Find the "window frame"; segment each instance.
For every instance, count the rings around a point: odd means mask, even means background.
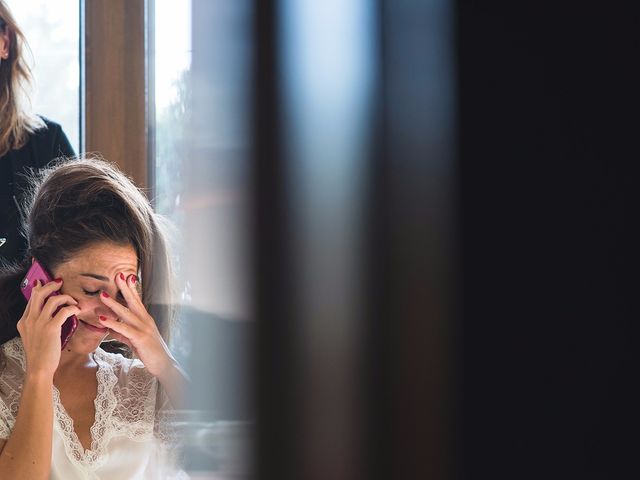
[[[143,0],[83,0],[81,7],[84,16],[81,54],[84,67],[81,85],[83,125],[80,130],[85,134],[80,143],[85,152],[95,152],[114,162],[141,187],[146,190],[150,185],[148,158],[148,123],[149,113],[147,108],[148,88],[148,64],[146,60],[147,38],[147,2]]]

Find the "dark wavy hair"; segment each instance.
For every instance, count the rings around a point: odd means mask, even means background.
[[[172,288],[172,271],[167,238],[168,223],[159,215],[154,212],[146,196],[114,165],[99,158],[60,159],[50,167],[29,175],[29,189],[23,212],[23,233],[27,240],[28,250],[22,260],[0,268],[0,344],[18,336],[16,325],[27,305],[18,287],[31,263],[31,257],[36,258],[48,271],[52,271],[82,250],[94,244],[107,241],[122,245],[131,245],[137,253],[143,301],[164,339],[168,343],[174,315]],[[106,342],[101,346],[106,350],[131,356],[127,346],[116,342]]]

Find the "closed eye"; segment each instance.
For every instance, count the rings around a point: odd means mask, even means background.
[[[84,294],[91,297],[97,296],[101,291],[102,290],[91,291],[85,290],[87,289],[82,289]],[[118,292],[115,299],[121,303],[124,302],[124,298],[121,292]]]

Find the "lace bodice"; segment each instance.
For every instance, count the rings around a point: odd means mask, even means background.
[[[92,441],[89,451],[83,448],[73,428],[73,421],[64,408],[57,388],[53,386],[54,422],[54,442],[58,440],[60,451],[64,451],[69,462],[87,478],[102,478],[96,472],[114,459],[114,447],[124,439],[138,443],[153,445],[154,457],[175,461],[173,444],[176,439],[166,421],[170,411],[168,398],[158,391],[158,383],[139,360],[125,358],[121,355],[109,353],[99,348],[93,354],[98,367],[96,375],[98,387],[95,403],[95,421],[90,430]],[[25,369],[25,357],[21,339],[15,338],[2,346],[6,362],[0,376],[0,438],[8,438],[14,425],[19,404]],[[54,445],[53,462],[55,465],[56,445]],[[135,478],[152,478],[146,476]],[[185,478],[178,476],[171,478]]]

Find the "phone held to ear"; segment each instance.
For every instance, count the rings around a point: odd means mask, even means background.
[[[27,301],[30,299],[32,289],[36,280],[40,281],[42,285],[51,282],[52,278],[36,259],[32,264],[26,275],[20,285],[20,289]],[[66,320],[63,325],[61,331],[61,349],[65,349],[64,348],[76,330],[78,323],[77,317],[73,315]],[[56,291],[46,298],[52,296],[59,295],[59,291]],[[58,308],[54,314],[55,315],[60,308]]]

